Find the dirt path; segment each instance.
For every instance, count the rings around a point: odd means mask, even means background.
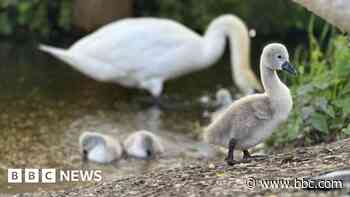
[[[263,179],[272,179],[276,180],[284,178],[290,179],[308,176],[317,175],[324,172],[350,167],[350,139],[346,139],[335,143],[305,148],[298,148],[291,152],[273,155],[267,159],[262,161],[254,161],[250,163],[243,163],[232,167],[222,164],[224,163],[211,164],[203,162],[194,162],[183,168],[175,169],[166,169],[146,174],[141,176],[119,179],[109,182],[99,183],[94,186],[70,189],[66,191],[18,195],[18,196],[39,197],[61,197],[65,196],[74,197],[89,197],[96,196],[100,197],[115,196],[119,197],[128,196],[188,196],[192,197],[199,196],[244,196],[256,194],[274,196],[273,194],[279,194],[289,192],[289,194],[283,194],[283,196],[339,196],[340,191],[324,193],[307,192],[302,190],[294,189],[263,189],[259,181]],[[255,189],[249,188],[246,183],[250,176],[257,180]]]

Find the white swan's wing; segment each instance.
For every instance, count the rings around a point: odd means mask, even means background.
[[[102,28],[96,32],[81,39],[68,50],[73,54],[82,54],[96,59],[107,64],[111,64],[121,70],[127,73],[139,72],[151,66],[158,70],[160,65],[166,67],[179,61],[188,61],[189,65],[195,58],[190,56],[198,49],[201,39],[201,37],[189,29],[173,21],[163,19],[143,18],[141,19],[127,19],[110,24]],[[187,62],[180,62],[181,65]]]

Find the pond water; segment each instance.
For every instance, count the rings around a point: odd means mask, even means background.
[[[198,105],[198,98],[204,95],[214,96],[216,91],[220,87],[226,87],[235,92],[232,82],[228,54],[216,65],[204,71],[192,74],[166,83],[165,90],[165,95],[186,107],[163,110],[158,109],[144,103],[138,98],[145,98],[149,97],[148,93],[140,90],[123,88],[115,84],[99,83],[84,76],[56,59],[37,50],[37,44],[27,43],[16,43],[1,41],[0,46],[0,171],[0,193],[31,192],[61,189],[86,183],[62,184],[7,184],[7,168],[39,168],[78,169],[85,168],[102,170],[104,179],[116,178],[131,175],[139,174],[162,167],[179,167],[190,160],[223,159],[222,155],[218,156],[213,148],[198,141],[195,136],[207,123],[202,115],[204,109]],[[140,129],[147,129],[160,135],[165,140],[167,156],[155,161],[142,161],[127,159],[108,165],[99,165],[92,163],[82,163],[78,148],[78,138],[81,133],[88,130],[108,134],[122,139],[130,133]],[[262,50],[260,46],[254,48],[252,58],[255,66],[258,59],[257,51]]]
[[[88,130],[108,134],[123,139],[127,134],[140,129],[147,129],[158,134],[164,139],[167,149],[166,157],[151,162],[128,159],[109,165],[99,165],[92,163],[88,163],[88,169],[102,169],[105,179],[121,177],[127,175],[138,174],[164,166],[171,167],[178,167],[190,159],[203,159],[214,156],[211,148],[204,144],[199,143],[194,136],[195,130],[199,130],[203,123],[202,110],[198,105],[187,102],[197,100],[200,96],[214,93],[218,86],[231,86],[229,64],[206,71],[166,83],[165,95],[171,98],[176,98],[176,103],[187,103],[186,107],[168,110],[161,110],[143,102],[139,98],[145,98],[149,97],[147,92],[134,89],[126,89],[114,84],[100,83],[90,79],[77,72],[61,62],[37,50],[35,44],[18,44],[4,42],[0,43],[0,56],[1,60],[0,73],[0,110],[0,191],[6,193],[60,189],[72,186],[69,184],[45,184],[40,185],[22,184],[7,184],[7,168],[38,168],[79,169],[87,166],[81,162],[78,145],[78,138],[81,133]],[[208,80],[213,72],[223,76]]]

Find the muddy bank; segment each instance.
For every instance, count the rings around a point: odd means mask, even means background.
[[[246,196],[246,192],[250,195],[266,195],[271,196],[289,192],[282,196],[337,196],[346,191],[340,191],[324,193],[307,192],[299,189],[264,189],[257,181],[256,188],[249,188],[246,183],[249,177],[253,177],[257,180],[268,179],[280,179],[285,178],[290,179],[316,175],[324,172],[350,167],[350,139],[340,141],[330,144],[304,148],[298,148],[293,151],[274,155],[271,155],[268,159],[259,161],[253,161],[249,163],[244,163],[231,167],[225,165],[221,162],[211,163],[195,161],[184,167],[155,171],[139,176],[133,176],[106,182],[99,183],[91,186],[77,188],[56,192],[25,194],[18,195],[16,196],[37,197],[67,196],[74,197],[85,197],[98,196],[102,197],[113,196],[220,196]]]

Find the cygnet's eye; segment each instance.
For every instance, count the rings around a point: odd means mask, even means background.
[[[282,59],[282,56],[280,55],[277,56],[278,59]]]

